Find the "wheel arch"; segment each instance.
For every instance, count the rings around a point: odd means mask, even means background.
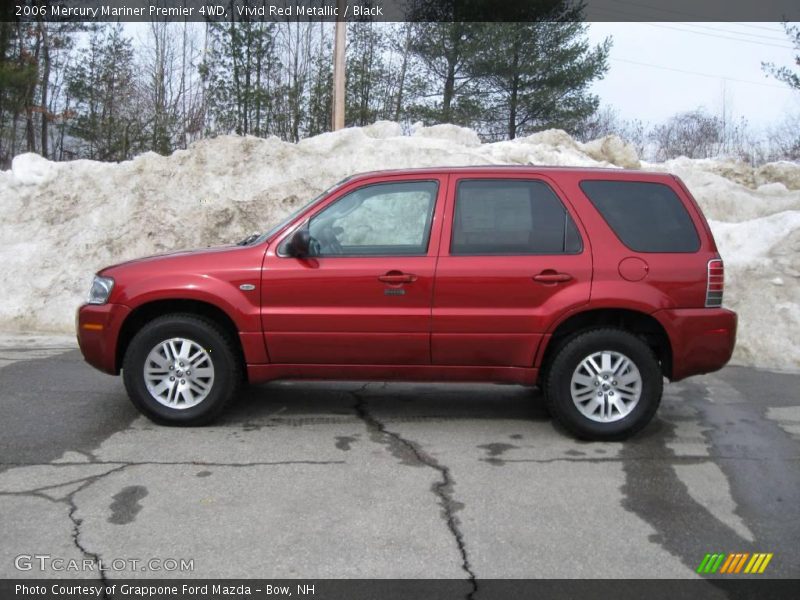
[[[229,339],[232,344],[243,367],[246,363],[243,349],[237,326],[232,318],[224,310],[213,304],[200,300],[176,298],[154,300],[140,305],[133,309],[123,323],[118,337],[115,355],[115,370],[119,373],[123,360],[131,341],[138,331],[148,323],[157,318],[169,314],[190,314],[210,320],[218,326]],[[246,368],[242,370],[246,375]]]
[[[551,332],[542,351],[540,351],[538,365],[541,373],[545,373],[553,357],[563,345],[575,336],[584,331],[601,327],[615,327],[632,332],[643,339],[654,351],[659,361],[663,375],[671,379],[673,366],[672,359],[672,347],[668,334],[660,322],[651,315],[637,310],[618,308],[598,308],[573,314],[563,319]]]

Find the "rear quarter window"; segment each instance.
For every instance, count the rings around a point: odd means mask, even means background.
[[[581,189],[624,245],[634,251],[652,253],[690,253],[699,250],[700,240],[693,222],[681,200],[669,186],[659,183],[627,181],[585,180],[580,183]]]

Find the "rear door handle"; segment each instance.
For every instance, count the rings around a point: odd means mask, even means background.
[[[533,280],[542,283],[549,283],[553,284],[566,282],[572,280],[572,275],[565,273],[559,273],[551,270],[547,270],[533,276]]]
[[[396,284],[409,283],[413,282],[417,279],[416,275],[405,273],[398,271],[390,271],[385,274],[377,277],[379,281],[390,284]]]

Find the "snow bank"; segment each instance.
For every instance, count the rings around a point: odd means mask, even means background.
[[[45,183],[54,177],[56,171],[55,165],[38,154],[32,153],[27,153],[16,156],[12,161],[12,173],[16,181],[23,185],[37,185]]]
[[[623,140],[614,134],[609,136],[583,144],[583,149],[594,159],[600,161],[605,161],[626,168],[635,169],[640,167],[640,162],[635,150]]]
[[[70,332],[75,309],[85,296],[92,273],[103,266],[139,256],[177,249],[220,245],[264,229],[335,182],[354,173],[376,169],[477,164],[532,164],[639,167],[637,154],[619,138],[609,137],[582,145],[562,131],[553,130],[495,144],[481,144],[474,131],[450,125],[414,126],[408,136],[397,123],[379,122],[369,126],[324,134],[291,145],[276,138],[222,137],[202,141],[167,158],[149,153],[119,165],[84,161],[54,164],[32,154],[15,157],[11,171],[0,172],[0,257],[4,273],[0,329]],[[680,159],[663,164],[646,164],[642,167],[671,171],[684,178],[711,221],[727,266],[726,304],[740,313],[740,336],[734,359],[740,363],[789,368],[800,368],[800,259],[800,167],[792,163],[778,163],[755,169],[737,163]]]
[[[720,251],[725,260],[726,278],[725,303],[739,312],[739,331],[735,359],[744,364],[795,369],[800,367],[800,220],[800,210],[790,210],[736,223],[709,221]]]

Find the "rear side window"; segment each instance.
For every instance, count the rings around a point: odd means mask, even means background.
[[[531,180],[461,180],[458,185],[455,202],[454,219],[450,255],[499,255],[579,253],[582,249],[582,243],[574,222],[559,199],[548,185],[541,181]]]
[[[620,240],[630,249],[639,252],[696,252],[701,245],[694,225],[681,200],[669,186],[659,183],[624,181],[587,181],[580,182],[580,187]]]

